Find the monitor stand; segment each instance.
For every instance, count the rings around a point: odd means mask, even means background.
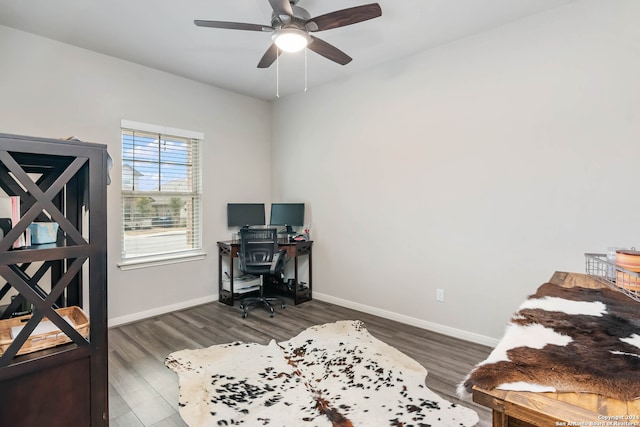
[[[278,234],[293,235],[297,233],[293,230],[291,225],[285,225],[285,229],[281,231],[278,232]]]

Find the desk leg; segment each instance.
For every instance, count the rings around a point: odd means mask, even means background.
[[[230,286],[230,290],[229,305],[232,306],[234,305],[234,271],[233,258],[231,255],[229,258],[229,268]]]
[[[222,256],[221,251],[219,248],[218,261],[218,267],[219,265],[218,272],[218,282],[219,287],[218,288],[219,292],[218,293],[219,297],[219,301],[222,302],[223,300],[223,289],[222,268]]]
[[[300,304],[299,303],[299,289],[298,268],[298,257],[297,254],[294,258],[294,278],[295,282],[294,287],[295,285],[294,292],[294,305]]]
[[[219,301],[227,305],[234,306],[234,300],[233,293],[234,289],[233,284],[233,257],[229,256],[229,260],[230,266],[229,270],[230,282],[230,291],[223,290],[223,279],[222,274],[223,270],[222,265],[223,254],[221,250],[219,250],[219,255],[218,259],[219,269],[218,273],[219,285]]]
[[[308,284],[308,299],[311,300],[312,298],[312,290],[313,292],[312,283],[312,276],[313,278],[312,269],[312,247],[309,247],[308,260],[308,273],[309,275],[308,279],[309,283]]]
[[[294,276],[295,280],[294,301],[295,305],[308,301],[312,299],[312,257],[311,248],[309,248],[307,253],[303,254],[308,256],[308,274],[309,274],[307,287],[302,293],[300,290],[299,275],[298,268],[299,270],[298,254],[294,258]]]

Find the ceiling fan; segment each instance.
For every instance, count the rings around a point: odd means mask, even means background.
[[[268,32],[272,32],[272,44],[265,53],[258,64],[258,68],[268,68],[276,59],[282,51],[295,52],[307,48],[341,65],[345,65],[353,59],[334,46],[310,34],[312,32],[322,31],[354,24],[381,16],[382,12],[379,4],[375,3],[353,7],[332,12],[312,18],[306,10],[296,5],[299,0],[268,0],[273,11],[270,25],[265,25],[219,21],[199,20],[194,20],[195,25],[202,27]]]

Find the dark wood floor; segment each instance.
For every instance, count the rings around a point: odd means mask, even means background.
[[[266,344],[272,339],[283,342],[310,326],[340,320],[363,320],[371,334],[398,349],[422,364],[429,372],[426,381],[427,386],[447,400],[456,401],[455,387],[476,363],[486,358],[490,351],[488,347],[464,341],[335,305],[315,300],[297,306],[289,305],[283,310],[278,308],[276,316],[272,319],[263,308],[255,308],[245,320],[241,318],[239,308],[226,306],[217,302],[166,314],[110,329],[109,340],[110,427],[155,427],[186,426],[177,412],[177,375],[163,365],[164,359],[171,352],[188,348],[200,348],[239,340]],[[479,426],[491,426],[490,411],[471,402],[460,402],[477,411],[480,416]]]

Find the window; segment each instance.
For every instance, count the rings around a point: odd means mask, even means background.
[[[122,221],[122,259],[121,268],[134,265],[157,264],[203,256],[201,248],[201,193],[199,148],[204,135],[194,132],[122,120],[122,189],[121,193]]]

